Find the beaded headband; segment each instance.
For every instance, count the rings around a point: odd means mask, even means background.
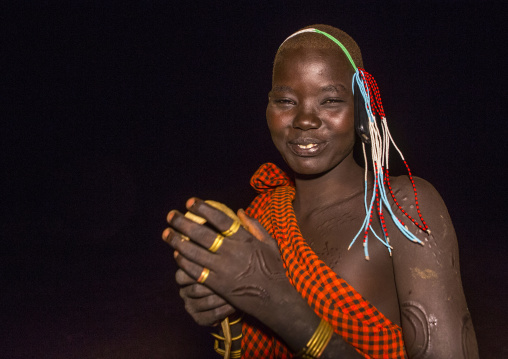
[[[331,35],[318,29],[308,28],[296,32],[285,39],[281,45],[289,39],[303,33],[316,33],[326,36],[340,47],[350,62],[355,72],[352,81],[352,88],[355,99],[363,100],[364,104],[358,110],[365,112],[368,119],[367,130],[368,136],[361,135],[357,126],[357,131],[362,138],[362,146],[365,164],[364,183],[365,188],[364,201],[366,216],[360,229],[351,242],[348,249],[353,245],[359,236],[363,233],[363,245],[366,259],[369,260],[368,245],[368,237],[369,231],[386,247],[392,256],[392,250],[386,225],[384,212],[388,213],[397,227],[404,236],[413,242],[423,245],[423,242],[410,232],[407,226],[392,210],[387,195],[387,189],[399,210],[417,227],[430,235],[430,231],[420,212],[416,187],[409,167],[400,150],[395,143],[389,131],[378,87],[374,77],[363,69],[356,66],[349,52],[341,42]],[[388,164],[390,143],[394,146],[405,165],[413,188],[417,212],[422,224],[419,223],[401,207],[393,192],[389,178],[389,168]],[[371,157],[374,181],[372,197],[368,200],[367,189],[368,165],[365,144],[371,144]],[[383,231],[382,235],[378,235],[372,227],[372,219],[375,209],[379,217]],[[381,132],[376,119],[376,115],[380,120]]]

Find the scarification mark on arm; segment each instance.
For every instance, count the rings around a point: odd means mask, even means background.
[[[428,353],[430,345],[430,329],[428,316],[423,307],[419,303],[412,301],[401,304],[401,311],[403,322],[403,326],[404,338],[408,354],[413,359],[422,359],[426,357]]]

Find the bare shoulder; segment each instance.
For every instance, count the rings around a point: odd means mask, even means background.
[[[394,248],[394,265],[403,267],[407,264],[419,263],[423,266],[428,267],[437,265],[442,266],[444,261],[458,267],[458,243],[453,224],[444,201],[433,185],[424,179],[417,177],[413,177],[414,187],[408,176],[400,176],[389,179],[395,198],[391,204],[393,211],[406,227],[410,231],[421,241],[422,246],[409,241],[397,228],[391,228],[395,235],[390,235]],[[428,228],[427,232],[422,230],[417,224]],[[405,260],[408,256],[413,259],[409,261]]]
[[[406,176],[398,176],[389,179],[395,198],[392,202],[392,207],[397,216],[402,220],[409,230],[422,240],[428,239],[428,234],[438,235],[441,239],[448,242],[453,246],[457,246],[454,228],[447,208],[441,196],[431,183],[419,177],[413,177],[413,182]],[[429,229],[428,233],[421,230],[413,223],[413,220],[424,227],[427,225]]]
[[[391,186],[396,197],[400,197],[402,201],[398,201],[405,210],[411,210],[413,205],[415,207],[415,189],[416,191],[416,195],[419,205],[428,210],[435,209],[441,209],[446,211],[448,215],[443,199],[433,185],[429,182],[419,177],[413,177],[414,185],[413,184],[408,176],[397,176],[395,177],[390,177]]]

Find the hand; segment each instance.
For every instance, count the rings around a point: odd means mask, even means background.
[[[209,288],[237,308],[256,317],[267,324],[273,316],[272,309],[287,302],[290,296],[299,295],[286,278],[285,272],[275,240],[270,236],[258,222],[239,211],[238,215],[249,231],[242,227],[229,237],[225,237],[221,245],[214,254],[208,250],[213,244],[219,233],[207,226],[198,224],[186,218],[180,213],[172,210],[168,215],[169,228],[164,231],[163,237],[177,252],[176,260],[181,269],[194,279],[199,278],[206,267],[210,271],[203,285]],[[192,198],[187,203],[187,207],[190,211],[203,218],[221,233],[227,230],[232,226],[234,221],[221,211],[212,207],[200,200]],[[184,235],[192,240],[186,241]]]
[[[176,272],[176,282],[181,286],[180,295],[183,299],[185,303],[185,309],[193,318],[197,324],[204,326],[215,326],[223,319],[235,313],[235,309],[222,298],[216,294],[211,290],[202,284],[198,283],[181,269]]]

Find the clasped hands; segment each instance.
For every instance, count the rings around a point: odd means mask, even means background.
[[[163,231],[163,239],[175,249],[175,259],[180,268],[176,274],[177,283],[181,286],[180,294],[185,302],[185,308],[199,325],[213,325],[234,312],[235,308],[252,315],[265,322],[270,312],[270,306],[277,305],[282,298],[277,298],[279,293],[284,293],[284,286],[291,286],[285,275],[285,271],[276,242],[266,231],[258,221],[246,215],[241,209],[237,213],[242,225],[224,213],[199,199],[190,198],[185,205],[190,212],[205,219],[210,225],[199,224],[187,218],[180,212],[173,210],[166,216],[169,227]]]

